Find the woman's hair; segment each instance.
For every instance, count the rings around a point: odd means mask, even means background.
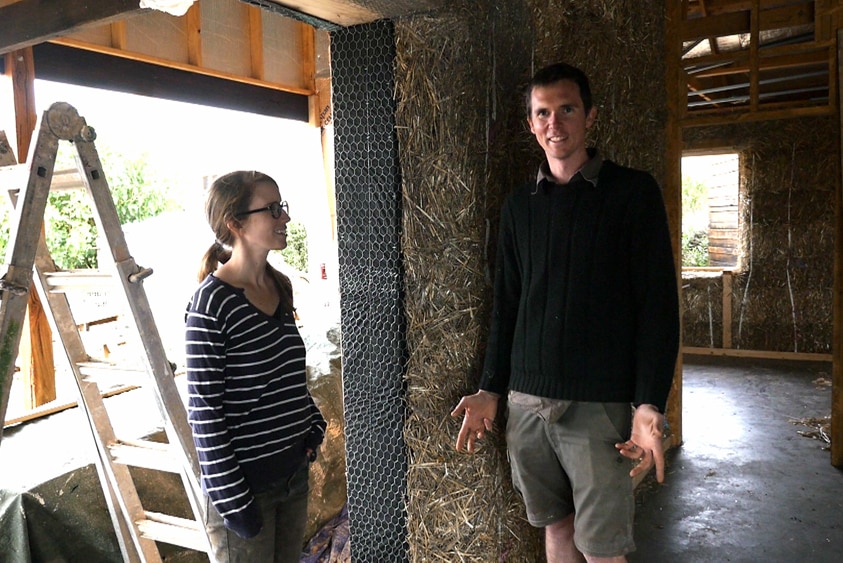
[[[205,204],[206,219],[214,234],[215,240],[202,257],[197,280],[202,281],[220,265],[226,263],[231,257],[231,248],[234,242],[234,236],[228,226],[229,220],[239,224],[239,215],[248,210],[255,186],[262,183],[268,183],[278,187],[274,179],[263,173],[255,171],[235,171],[218,177],[209,188]],[[288,277],[267,263],[267,270],[276,282],[280,290],[282,306],[289,312],[293,312],[292,285]]]

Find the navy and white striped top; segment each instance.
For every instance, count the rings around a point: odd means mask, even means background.
[[[266,315],[247,300],[243,289],[232,286],[210,274],[200,285],[189,304],[186,315],[186,355],[188,390],[188,417],[200,462],[202,486],[228,527],[244,537],[256,535],[262,525],[252,496],[287,478],[305,462],[306,448],[316,449],[324,437],[326,423],[309,393],[306,382],[305,347],[291,314],[282,311],[274,316]]]

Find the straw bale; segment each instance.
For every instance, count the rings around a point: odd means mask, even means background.
[[[835,138],[837,134],[836,119],[832,117],[813,117],[766,122],[742,123],[685,130],[685,144],[689,146],[721,140],[727,148],[737,148],[742,154],[741,222],[743,235],[739,275],[735,276],[732,305],[732,330],[734,347],[742,349],[828,353],[831,349],[834,228],[833,197],[840,173]],[[708,323],[709,312],[700,299],[684,296],[685,344],[700,346],[707,335],[701,328]],[[723,327],[721,317],[715,317],[715,332]]]
[[[664,103],[652,103],[665,91],[662,49],[663,5],[662,1],[573,1],[475,2],[451,1],[442,10],[396,21],[396,130],[399,143],[404,208],[402,246],[405,273],[408,358],[406,373],[408,414],[404,432],[409,454],[407,504],[409,557],[414,561],[540,561],[544,550],[539,532],[527,523],[523,504],[511,485],[502,430],[499,426],[473,456],[453,451],[460,422],[448,416],[462,395],[475,391],[483,362],[491,296],[491,283],[500,206],[509,190],[533,177],[542,153],[527,129],[521,90],[537,67],[560,59],[576,64],[590,74],[600,113],[593,140],[609,156],[660,175],[664,167],[662,158]]]

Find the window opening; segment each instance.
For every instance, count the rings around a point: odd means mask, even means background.
[[[324,329],[339,322],[336,237],[330,215],[320,129],[304,122],[38,79],[35,83],[36,110],[39,115],[57,101],[70,103],[96,132],[96,145],[117,206],[127,243],[137,264],[152,268],[154,273],[143,284],[169,359],[180,368],[184,366],[183,322],[185,306],[197,283],[196,276],[200,259],[214,239],[204,215],[205,190],[217,176],[237,169],[260,170],[277,180],[283,198],[289,202],[291,218],[288,250],[270,253],[270,261],[292,279],[303,337],[324,338]],[[86,224],[65,229],[60,240],[49,241],[54,231],[49,222],[66,220],[50,203],[45,215],[48,243],[59,268],[98,267],[99,257],[79,237],[84,235]],[[91,338],[104,337],[103,354],[119,354],[119,332],[105,322],[115,318],[114,305],[94,291],[81,306],[73,302],[74,313],[82,313]],[[10,210],[8,202],[0,205],[0,257],[8,244]],[[55,170],[76,169],[73,148],[61,143]],[[57,376],[57,403],[76,396],[68,378]],[[9,401],[7,420],[19,415],[22,401]],[[72,195],[62,192],[69,214],[77,204]],[[0,129],[13,122],[3,119]],[[80,193],[78,200],[88,202],[87,197]]]
[[[682,270],[716,270],[739,268],[741,241],[739,214],[740,154],[733,152],[683,155],[681,166],[682,171]]]

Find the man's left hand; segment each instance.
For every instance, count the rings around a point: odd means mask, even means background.
[[[664,417],[654,405],[642,404],[636,408],[633,416],[631,437],[628,441],[615,444],[621,455],[640,462],[630,471],[630,478],[648,472],[655,464],[657,481],[661,484],[664,480],[664,460],[663,439]]]

